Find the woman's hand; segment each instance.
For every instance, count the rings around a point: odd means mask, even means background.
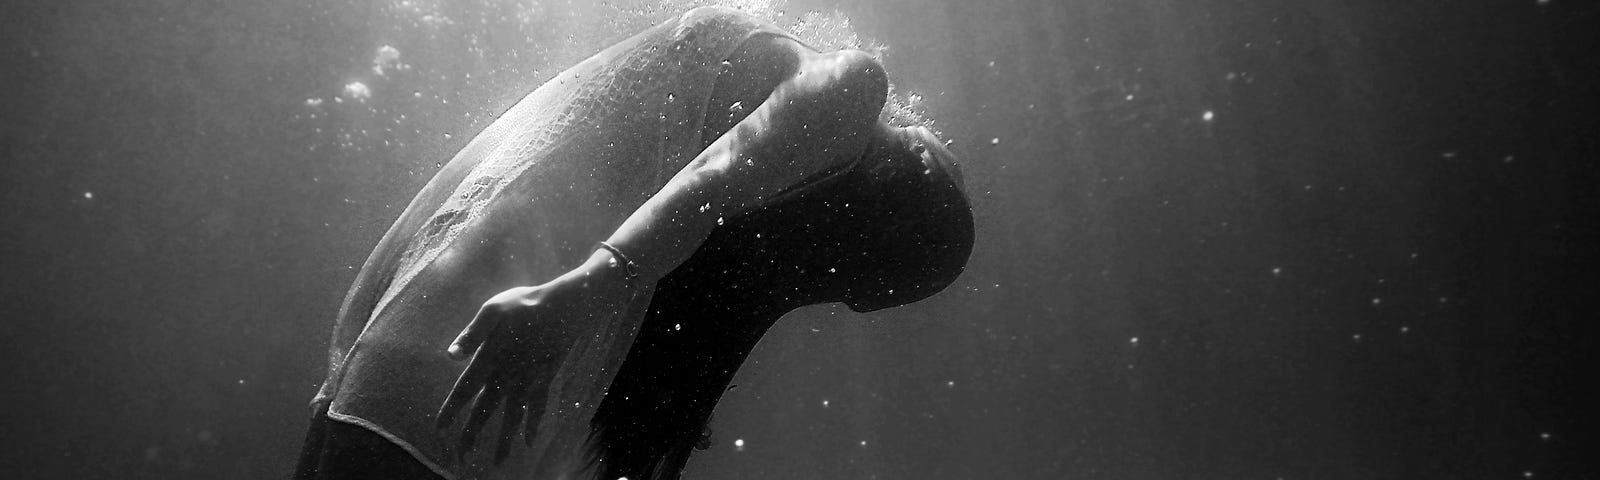
[[[470,357],[471,361],[442,405],[436,418],[436,428],[442,429],[453,424],[464,409],[468,414],[460,436],[459,456],[472,449],[483,426],[497,409],[503,409],[503,420],[495,457],[496,463],[504,461],[520,428],[526,444],[531,444],[544,408],[549,386],[564,359],[583,332],[592,331],[626,309],[634,291],[627,275],[606,250],[597,250],[584,265],[542,285],[510,289],[495,296],[486,302],[475,317],[448,348],[449,355],[458,361]]]

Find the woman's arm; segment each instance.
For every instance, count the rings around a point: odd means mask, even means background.
[[[656,282],[687,260],[723,218],[741,215],[810,176],[861,157],[867,148],[869,136],[882,133],[877,121],[888,88],[880,63],[859,50],[819,55],[791,40],[775,38],[800,59],[793,75],[774,89],[761,106],[710,145],[637,210],[606,241],[628,258],[617,258],[605,248],[594,251],[584,264],[542,285],[512,288],[489,299],[447,349],[450,357],[471,360],[437,414],[436,426],[454,425],[459,414],[468,413],[460,437],[461,451],[471,450],[487,420],[498,410],[504,411],[496,458],[505,459],[518,429],[531,441],[555,375],[573,345],[605,336],[596,334],[640,296],[648,298]]]
[[[878,134],[877,118],[887,95],[887,79],[880,64],[861,50],[818,54],[789,39],[774,39],[795,52],[800,62],[792,77],[782,82],[756,110],[711,144],[623,222],[605,242],[627,255],[620,259],[604,249],[596,249],[583,265],[540,287],[513,289],[490,300],[447,349],[452,356],[460,359],[476,351],[499,321],[486,321],[484,312],[504,312],[502,316],[517,316],[516,311],[539,302],[527,297],[552,285],[581,283],[593,299],[622,297],[629,286],[647,289],[690,257],[722,219],[743,214],[788,187],[814,174],[862,157],[871,135]],[[624,260],[633,263],[638,277],[627,282],[618,270]]]

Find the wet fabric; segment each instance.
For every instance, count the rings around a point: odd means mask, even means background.
[[[620,43],[563,72],[519,102],[468,144],[418,195],[375,248],[342,305],[330,346],[328,377],[313,402],[329,402],[327,418],[366,427],[394,443],[446,478],[554,478],[578,468],[592,415],[628,349],[604,347],[628,344],[646,305],[638,301],[590,345],[577,347],[587,367],[559,371],[550,389],[543,419],[530,448],[517,448],[498,468],[491,463],[492,447],[456,452],[456,435],[434,430],[434,415],[466,363],[449,360],[444,349],[487,298],[510,287],[539,284],[581,263],[597,240],[605,237],[701,150],[705,109],[723,59],[754,34],[786,35],[741,13],[717,9],[697,9]]]
[[[320,403],[315,406],[296,472],[292,478],[298,480],[435,480],[441,478],[406,451],[384,437],[363,427],[329,419],[327,415],[327,403]]]

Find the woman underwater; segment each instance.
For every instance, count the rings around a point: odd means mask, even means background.
[[[972,247],[972,218],[951,153],[926,128],[891,128],[879,118],[888,90],[880,63],[861,51],[818,53],[770,24],[730,9],[699,8],[656,26],[572,67],[531,93],[478,135],[425,186],[375,248],[342,304],[331,341],[328,376],[312,403],[314,415],[296,478],[677,478],[715,405],[744,357],[778,317],[800,306],[837,301],[863,312],[910,303],[940,291],[960,274]]]

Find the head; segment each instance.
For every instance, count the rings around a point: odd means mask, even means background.
[[[847,171],[807,189],[818,198],[831,198],[834,204],[856,206],[836,213],[831,220],[851,234],[852,251],[861,252],[860,261],[848,262],[852,286],[845,294],[844,302],[856,311],[869,311],[906,304],[933,295],[955,280],[966,264],[974,238],[974,223],[955,155],[926,127],[893,127],[877,121],[864,156]]]
[[[879,122],[869,141],[867,161],[888,161],[898,159],[914,160],[921,163],[928,170],[928,174],[947,179],[959,190],[964,188],[962,176],[956,157],[931,130],[924,126],[895,127]]]
[[[830,272],[815,279],[810,294],[789,297],[842,302],[857,311],[870,311],[911,303],[935,294],[954,281],[964,268],[974,242],[974,223],[955,156],[925,127],[898,128],[879,122],[871,129],[862,158],[835,169],[820,173],[771,198],[768,204],[715,231],[694,257],[714,258],[745,265],[761,265],[792,278],[792,271]]]

